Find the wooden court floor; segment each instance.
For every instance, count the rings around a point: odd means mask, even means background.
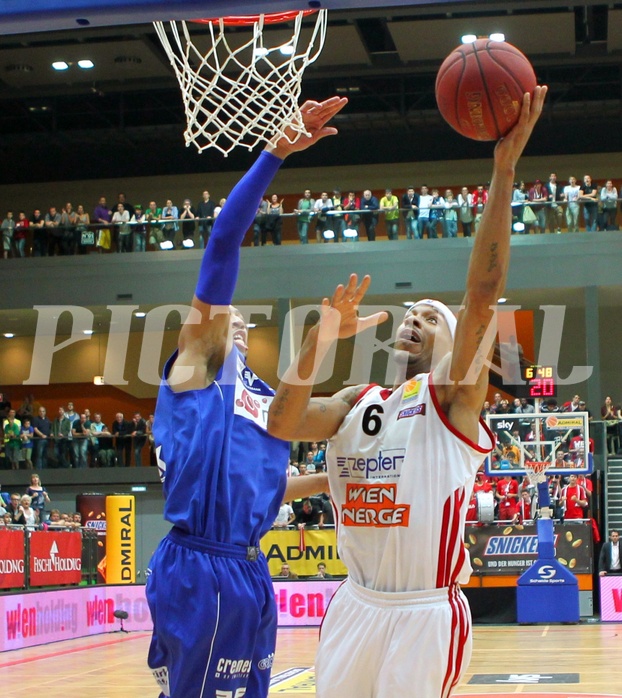
[[[468,671],[455,695],[479,696],[484,695],[511,696],[522,693],[532,696],[622,696],[622,624],[582,624],[574,626],[476,626],[474,632],[474,655]],[[159,692],[144,662],[150,637],[147,633],[109,634],[4,653],[0,658],[0,694],[7,698],[31,698],[36,695],[48,698],[156,698]],[[282,629],[279,634],[273,677],[295,668],[295,675],[274,686],[270,697],[293,698],[297,696],[314,695],[312,666],[317,640],[317,629]],[[552,675],[567,674],[579,679],[577,683],[550,684],[534,683]],[[469,683],[473,677],[492,675],[509,675],[498,684]]]

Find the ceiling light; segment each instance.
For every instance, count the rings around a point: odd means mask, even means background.
[[[7,332],[6,334],[5,332],[3,336],[6,338],[13,338],[15,336],[14,333]]]
[[[464,44],[472,43],[476,41],[478,37],[474,34],[466,34],[461,37],[461,42]]]
[[[294,46],[291,44],[287,44],[280,47],[279,50],[282,54],[286,56],[290,56],[294,54],[295,50]]]
[[[95,385],[101,386],[105,385],[105,383],[104,376],[94,376],[93,381]]]
[[[257,327],[257,324],[255,323],[247,323],[246,325],[247,329],[253,329]]]
[[[254,57],[257,59],[262,58],[269,54],[269,50],[262,46],[260,47],[256,47],[253,52]]]
[[[502,297],[498,299],[497,303],[500,304],[504,304],[509,300],[505,297]]]
[[[87,329],[88,330],[83,330],[83,334],[87,335],[91,335],[94,334],[94,330],[90,329],[91,330]]]
[[[68,69],[69,68],[69,64],[67,62],[63,61],[56,61],[52,63],[52,68],[57,71],[64,71]]]
[[[496,42],[504,42],[505,40],[505,36],[504,34],[500,32],[496,32],[489,35],[489,40]]]
[[[412,307],[415,303],[415,301],[405,301],[401,304],[405,307],[408,308]]]
[[[86,70],[94,68],[94,64],[92,60],[88,59],[82,59],[77,62],[79,67]]]
[[[329,240],[334,239],[335,235],[334,231],[332,230],[324,230],[323,233],[323,238],[327,240]]]
[[[169,250],[173,249],[174,245],[172,241],[168,240],[162,241],[159,246],[161,250]]]
[[[14,64],[9,64],[5,66],[4,70],[7,72],[21,72],[28,73],[33,71],[33,67],[27,64],[23,63],[12,63]]]
[[[192,239],[188,238],[186,239],[184,239],[182,243],[183,247],[189,249],[194,247],[194,242]]]
[[[142,311],[138,311],[134,313],[135,317],[140,318],[144,318],[146,315],[146,313]]]

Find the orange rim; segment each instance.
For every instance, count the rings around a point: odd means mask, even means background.
[[[306,9],[308,10],[282,12],[269,14],[264,14],[264,24],[273,24],[289,22],[293,20],[300,14],[306,17],[317,12],[315,9]],[[223,22],[225,26],[251,26],[257,22],[261,15],[248,15],[244,16],[228,16],[223,18]],[[191,21],[198,23],[211,24],[217,24],[220,20],[217,18],[208,18],[204,19],[196,19]]]

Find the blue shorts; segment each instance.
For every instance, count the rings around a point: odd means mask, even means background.
[[[146,593],[154,625],[154,630],[148,657],[148,664],[161,688],[161,695],[173,698],[212,698],[219,696],[234,698],[265,698],[268,693],[276,640],[277,615],[273,589],[265,557],[259,549],[215,543],[189,535],[174,528],[160,544],[151,561]]]

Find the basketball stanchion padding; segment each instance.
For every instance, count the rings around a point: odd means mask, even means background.
[[[184,135],[187,146],[194,144],[200,152],[212,146],[227,156],[234,147],[241,146],[251,150],[259,143],[275,143],[284,136],[292,143],[307,133],[298,107],[304,70],[319,56],[325,41],[327,21],[327,10],[305,10],[242,17],[238,16],[190,22],[155,22],[154,27],[171,63],[181,89],[187,123]],[[200,25],[208,29],[191,37],[190,27]],[[265,31],[266,27],[281,25],[278,31]],[[308,17],[311,25],[303,28],[303,20]]]

